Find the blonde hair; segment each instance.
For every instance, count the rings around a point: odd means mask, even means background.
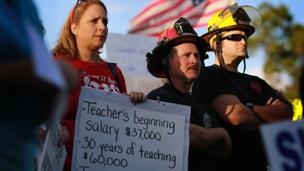
[[[89,6],[93,5],[94,4],[100,5],[107,13],[107,9],[103,2],[99,0],[79,0],[79,3],[74,6],[64,24],[59,37],[55,46],[52,50],[53,55],[55,55],[58,53],[65,53],[67,57],[72,58],[76,57],[78,54],[78,50],[76,42],[76,38],[71,29],[71,24],[74,23],[78,24],[83,14]]]
[[[212,49],[214,50],[215,49],[214,45],[214,41],[215,42],[218,35],[214,34],[209,40],[209,44]],[[227,33],[227,31],[223,31],[219,34],[222,35],[223,35]]]

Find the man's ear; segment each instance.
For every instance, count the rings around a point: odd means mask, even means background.
[[[217,48],[216,41],[213,41],[212,49],[216,49]]]

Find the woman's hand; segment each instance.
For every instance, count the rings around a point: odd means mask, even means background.
[[[142,92],[131,92],[127,95],[129,96],[131,101],[133,104],[137,104],[143,102],[145,99],[146,98],[144,93]]]

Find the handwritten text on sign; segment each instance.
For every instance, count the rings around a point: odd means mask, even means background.
[[[263,126],[261,130],[262,132],[263,138],[267,153],[267,155],[271,165],[271,170],[278,171],[304,171],[304,120],[295,122],[288,121],[280,122]]]
[[[188,144],[189,118],[190,108],[183,106],[164,103],[160,104],[150,101],[137,105],[130,104],[129,96],[113,94],[109,95],[99,91],[84,88],[80,100],[78,111],[76,131],[74,144],[73,167],[79,170],[109,170],[113,171],[128,170],[160,170],[164,171],[168,170],[178,170],[182,171],[186,167],[188,152],[186,146]]]

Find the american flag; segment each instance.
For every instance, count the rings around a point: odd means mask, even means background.
[[[172,25],[178,18],[183,17],[187,18],[190,22],[195,28],[207,26],[207,24],[212,15],[219,10],[224,8],[229,5],[234,3],[234,0],[154,0],[151,4],[146,7],[136,16],[130,21],[130,28],[128,33],[133,34],[139,34],[151,36],[157,36],[165,29]]]

